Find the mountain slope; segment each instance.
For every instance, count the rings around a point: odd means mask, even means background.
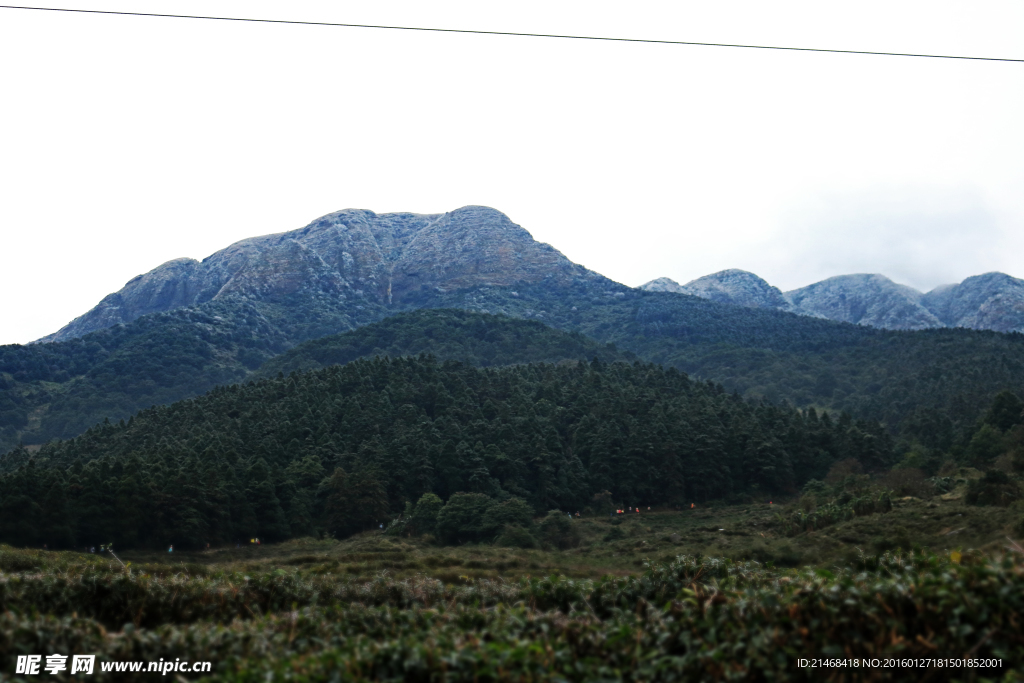
[[[538,285],[518,287],[514,297],[498,288],[440,294],[424,305],[498,312],[505,315],[538,319],[561,329],[574,330],[636,354],[640,358],[680,369],[697,377],[713,380],[744,396],[850,412],[853,416],[880,420],[895,430],[912,429],[929,443],[948,448],[959,434],[969,431],[997,392],[1007,389],[1024,396],[1024,335],[957,329],[939,329],[914,332],[884,330],[771,310],[734,306],[668,292],[612,291],[579,286],[560,290],[556,297]],[[921,428],[918,416],[927,413],[941,422],[941,427]]]
[[[401,307],[367,306],[348,324],[356,328],[407,308],[453,308],[533,320],[619,346],[643,358],[719,382],[744,396],[847,411],[857,416],[885,421],[893,429],[913,424],[920,411],[935,411],[942,425],[918,429],[922,439],[946,447],[971,426],[994,395],[1005,388],[1024,395],[1024,336],[965,330],[936,330],[913,333],[893,332],[770,310],[728,305],[673,293],[637,291],[605,280],[586,278],[566,285],[549,281],[505,287],[482,287],[448,292],[426,291]],[[293,346],[293,334],[325,327],[316,311],[317,300],[278,306],[231,299],[145,317],[71,342],[0,348],[0,417],[7,416],[0,448],[10,448],[21,438],[30,443],[72,436],[106,417],[123,418],[144,407],[202,393],[216,384],[245,378],[261,363]]]
[[[315,302],[333,313],[351,315],[362,306],[397,304],[423,290],[447,290],[484,285],[508,286],[518,282],[561,281],[598,276],[571,262],[551,246],[534,241],[529,233],[500,212],[487,207],[467,206],[445,214],[378,214],[363,210],[345,210],[326,215],[298,230],[242,240],[198,262],[191,259],[175,259],[129,281],[123,289],[104,298],[95,308],[39,342],[64,341],[154,312],[164,312],[212,301],[238,299],[275,304],[284,303],[297,296]]]
[[[556,363],[565,359],[586,360],[597,358],[605,362],[636,360],[634,355],[597,342],[578,333],[569,333],[550,327],[539,322],[453,309],[425,309],[396,315],[349,332],[307,341],[268,361],[255,373],[255,377],[272,377],[280,373],[311,370],[373,356],[414,356],[427,353],[441,360],[460,360],[479,367],[487,367],[536,362]]]
[[[951,327],[963,327],[973,329],[990,329],[1002,332],[1024,331],[1024,281],[1004,274],[994,272],[968,278],[959,284],[936,288],[922,297],[921,303],[945,325]]]
[[[0,347],[0,449],[72,436],[107,417],[118,420],[146,407],[200,394],[216,385],[245,379],[262,364],[301,342],[352,330],[396,314],[422,308],[460,309],[543,322],[716,382],[747,397],[846,411],[899,427],[923,410],[938,411],[946,426],[933,432],[949,443],[953,433],[967,429],[996,393],[1004,389],[1024,394],[1023,336],[960,330],[907,334],[801,316],[773,309],[727,305],[693,296],[631,289],[575,265],[492,209],[468,207],[442,216],[345,211],[323,218],[300,231],[240,242],[199,264],[174,262],[161,277],[144,278],[117,295],[135,302],[117,314],[129,317],[149,308],[170,307],[60,343]],[[338,357],[328,343],[295,362],[317,364],[383,350],[422,348],[453,357],[538,359],[500,342],[490,346],[471,335],[448,349],[421,342],[396,321],[394,340],[382,346],[369,334]],[[67,334],[113,320],[102,305],[63,331]],[[877,288],[901,306],[912,296],[904,288],[876,279]],[[591,342],[578,341],[549,349],[572,349],[572,359]],[[840,312],[862,321],[848,300]],[[990,296],[985,302],[1006,302]]]
[[[925,329],[944,326],[939,319],[920,303],[921,294],[912,288],[895,283],[881,275],[858,274],[833,277],[806,287],[786,292],[785,297],[791,304],[795,313],[887,329]]]
[[[286,332],[251,304],[237,302],[210,302],[201,306],[144,316],[126,325],[119,325],[62,343],[0,346],[0,450],[5,450],[22,440],[30,444],[40,444],[52,438],[69,438],[107,417],[122,418],[150,405],[167,403],[207,391],[215,385],[241,380],[253,369],[290,346]],[[353,320],[353,326],[370,320]]]

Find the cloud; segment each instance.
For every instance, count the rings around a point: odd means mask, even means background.
[[[1015,252],[1014,240],[1001,225],[998,217],[976,190],[965,187],[888,186],[854,193],[823,195],[784,214],[778,231],[757,260],[763,263],[761,275],[784,290],[800,287],[832,276],[853,273],[880,273],[896,281],[926,291],[940,284],[958,282],[971,275],[1012,267],[1009,255]]]

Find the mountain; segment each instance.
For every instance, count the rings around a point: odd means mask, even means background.
[[[406,310],[431,306],[430,301],[452,290],[504,288],[535,283],[556,299],[570,283],[609,292],[628,289],[578,266],[494,209],[468,206],[445,214],[380,214],[352,209],[327,215],[296,231],[243,240],[202,260],[176,259],[134,279],[40,344],[0,346],[0,451],[24,440],[31,445],[72,436],[107,417],[122,418],[148,406],[172,402],[245,377],[270,358],[301,342],[351,330]],[[519,315],[543,319],[543,310]]]
[[[938,287],[922,296],[921,303],[943,324],[949,327],[963,327],[973,329],[988,329],[1004,332],[1024,332],[1024,281],[999,272],[995,272],[966,278],[961,284]]]
[[[730,305],[695,296],[628,288],[574,264],[493,209],[468,207],[442,215],[388,214],[348,210],[319,219],[300,231],[244,241],[199,262],[175,262],[135,281],[60,332],[67,341],[0,347],[0,450],[72,437],[106,418],[125,419],[143,409],[195,396],[217,386],[250,379],[254,372],[313,367],[373,354],[424,351],[485,364],[578,358],[613,342],[618,350],[716,382],[744,397],[849,412],[856,417],[870,418],[944,448],[973,427],[982,408],[1002,389],[1024,394],[1024,336],[965,330],[927,330],[911,335],[764,308]],[[416,309],[455,309],[531,321],[590,339],[553,336],[506,322],[466,322],[451,325],[413,316],[352,336],[305,347],[275,364],[272,359],[303,343],[353,330]],[[767,286],[753,275],[724,273],[718,280],[742,294],[744,281],[763,293]],[[989,301],[1006,309],[1006,296]],[[433,327],[440,335],[432,339],[425,332]],[[490,339],[488,327],[501,332]]]
[[[735,269],[730,269],[699,278],[683,285],[663,276],[638,287],[643,291],[682,293],[720,302],[759,308],[771,308],[809,316],[892,330],[915,330],[946,327],[959,327],[1007,332],[1024,332],[1024,281],[1001,273],[989,273],[968,278],[959,284],[939,286],[926,294],[907,286],[898,284],[879,274],[859,274],[838,276],[784,293],[752,273]]]
[[[643,291],[654,291],[684,293],[718,302],[758,308],[773,308],[788,311],[789,305],[779,289],[770,285],[755,274],[737,269],[727,269],[689,282],[685,285],[681,285],[668,278],[659,278],[640,286]]]
[[[242,240],[199,261],[185,258],[175,259],[129,281],[121,290],[104,298],[96,307],[38,342],[66,341],[147,315],[231,298],[279,305],[301,297],[321,313],[338,319],[340,330],[351,326],[345,315],[370,305],[400,304],[424,291],[442,291],[479,286],[508,286],[518,282],[567,281],[586,277],[604,279],[573,263],[547,244],[536,242],[529,233],[500,212],[487,207],[467,206],[445,214],[378,213],[350,209],[326,215],[298,230]]]
[[[797,290],[786,292],[785,296],[796,313],[885,329],[917,330],[944,326],[940,320],[921,303],[922,294],[913,288],[895,283],[882,275],[872,274],[857,274],[833,277]]]

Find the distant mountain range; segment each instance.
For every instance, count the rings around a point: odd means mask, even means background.
[[[549,245],[536,242],[527,231],[493,208],[470,205],[445,214],[381,213],[350,209],[328,214],[297,230],[242,240],[201,260],[177,258],[129,281],[120,291],[108,295],[94,308],[38,342],[64,341],[158,312],[165,312],[216,301],[237,300],[292,306],[295,297],[312,302],[318,318],[290,335],[295,342],[359,326],[361,319],[386,317],[388,308],[414,306],[426,296],[484,286],[509,287],[517,283],[533,284],[543,281],[562,286],[582,282],[622,287],[602,276],[576,264]],[[731,268],[683,284],[661,277],[638,287],[645,291],[683,293],[721,303],[781,311],[890,330],[913,330],[950,327],[993,330],[1003,332],[1024,331],[1024,281],[1001,273],[987,273],[923,293],[878,274],[841,275],[784,293],[753,273]]]
[[[730,269],[702,277],[681,286],[670,278],[659,278],[640,286],[641,290],[687,294],[719,302],[749,307],[781,310],[802,315],[892,330],[915,330],[950,327],[1007,332],[1024,332],[1024,281],[996,271],[971,277],[958,284],[943,285],[925,293],[894,282],[881,274],[857,274],[836,276],[798,289],[783,293],[753,273],[736,269]]]

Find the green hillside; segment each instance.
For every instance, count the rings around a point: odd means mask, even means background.
[[[424,309],[400,314],[352,331],[305,342],[268,361],[255,373],[255,377],[271,377],[277,374],[316,369],[374,355],[396,357],[426,353],[443,360],[460,360],[479,367],[489,367],[534,362],[555,363],[562,360],[590,360],[596,357],[605,362],[636,359],[634,355],[597,342],[578,333],[566,333],[539,322],[453,309]]]
[[[211,302],[201,306],[145,316],[126,325],[119,325],[70,341],[44,344],[0,346],[0,451],[7,451],[21,441],[34,445],[56,438],[69,438],[106,419],[124,419],[141,409],[200,394],[216,386],[241,380],[270,358],[304,340],[358,327],[384,316],[379,307],[368,306],[352,310],[352,316],[298,297],[288,305],[235,300]]]
[[[721,304],[680,294],[636,291],[601,279],[566,286],[547,283],[511,288],[485,287],[451,293],[430,292],[397,308],[366,304],[336,310],[330,301],[298,296],[286,305],[230,299],[142,318],[73,341],[41,345],[0,347],[0,452],[19,443],[40,444],[52,438],[70,438],[106,418],[117,421],[145,408],[200,394],[217,385],[245,379],[267,362],[259,377],[382,353],[393,355],[424,352],[483,365],[598,356],[608,361],[614,352],[606,346],[719,383],[744,397],[841,412],[882,422],[895,434],[904,434],[935,451],[964,449],[986,405],[1003,389],[1024,396],[1024,335],[954,329],[913,332],[892,332],[771,311]],[[530,320],[526,327],[490,317],[486,324],[446,314],[452,324],[436,325],[431,317],[401,316],[416,309],[458,309]],[[373,323],[394,316],[346,340],[323,339],[274,359],[298,344]],[[577,336],[543,335],[539,322]]]
[[[524,499],[534,511],[582,509],[601,493],[622,505],[681,505],[738,495],[770,498],[795,491],[812,478],[823,478],[835,461],[853,459],[869,470],[885,468],[895,457],[889,437],[875,425],[747,401],[673,370],[640,363],[531,364],[488,369],[420,357],[365,360],[270,380],[219,388],[204,396],[142,411],[126,423],[100,425],[69,441],[49,443],[31,458],[21,449],[8,454],[1,463],[8,473],[0,482],[0,539],[14,544],[107,542],[129,545],[222,543],[255,535],[275,540],[327,531],[347,533],[381,523],[430,492],[447,499],[460,492],[478,493],[491,500]],[[332,495],[344,506],[332,512]]]
[[[507,290],[497,289],[430,295],[420,305],[478,309],[541,320],[560,329],[572,330],[632,352],[642,359],[680,369],[696,377],[712,380],[745,397],[850,413],[856,417],[880,421],[893,431],[920,440],[930,448],[949,451],[967,442],[993,396],[1006,389],[1024,397],[1024,334],[956,329],[889,331],[812,318],[776,311],[721,304],[681,294],[623,289],[596,290],[582,287],[553,296],[550,288],[538,285],[519,287],[514,296]]]

